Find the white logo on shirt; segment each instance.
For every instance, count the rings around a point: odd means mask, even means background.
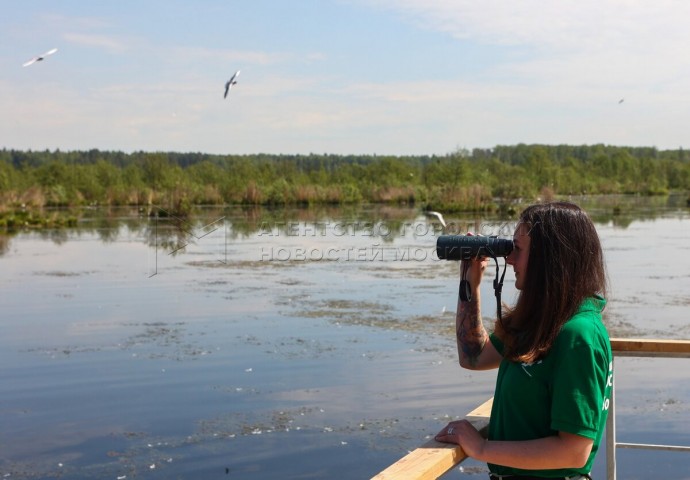
[[[540,360],[536,362],[522,362],[521,365],[522,368],[529,377],[533,377],[532,376],[529,372],[526,367],[530,367],[537,364],[541,364],[542,362],[542,360]]]

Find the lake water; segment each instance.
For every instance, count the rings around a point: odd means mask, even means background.
[[[78,228],[55,231],[31,231],[0,237],[0,305],[3,313],[0,340],[0,477],[14,479],[68,478],[73,479],[311,479],[368,479],[434,435],[450,419],[460,417],[491,396],[496,372],[467,372],[459,368],[453,334],[458,282],[457,263],[436,260],[434,249],[439,227],[414,208],[354,207],[350,209],[274,210],[233,208],[201,211],[191,223],[151,217],[132,209],[84,211]],[[604,245],[611,285],[605,317],[611,336],[690,339],[690,213],[684,198],[609,197],[602,199],[577,199],[593,216]],[[621,358],[616,363],[618,440],[627,442],[690,445],[690,360]],[[685,453],[632,450],[618,450],[618,479],[690,478],[690,457]],[[449,218],[451,231],[511,235],[515,220],[467,215]],[[470,461],[443,478],[486,478],[486,466]],[[490,265],[483,296],[483,314],[490,318],[496,310],[491,285],[496,269]],[[515,298],[512,271],[507,269],[503,297],[507,303]],[[601,452],[594,470],[596,478],[605,479],[605,452]]]

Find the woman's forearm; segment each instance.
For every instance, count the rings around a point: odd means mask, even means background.
[[[456,317],[456,333],[458,352],[461,365],[466,368],[473,368],[477,366],[479,357],[488,339],[488,335],[483,325],[480,308],[480,298],[479,289],[475,290],[470,301],[466,301],[458,300],[458,305]]]
[[[474,458],[489,463],[527,470],[537,470],[571,468],[581,468],[587,462],[593,443],[591,439],[577,435],[562,432],[557,435],[533,440],[521,441],[484,441],[483,445]]]

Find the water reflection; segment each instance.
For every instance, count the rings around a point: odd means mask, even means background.
[[[9,249],[11,236],[7,234],[0,234],[0,256],[4,255]]]
[[[306,233],[313,235],[328,235],[328,228],[335,236],[359,232],[387,244],[412,233],[433,234],[447,233],[460,234],[470,231],[496,235],[511,236],[516,216],[486,213],[478,214],[467,213],[445,216],[448,226],[445,230],[430,220],[425,220],[429,230],[422,232],[417,222],[421,213],[418,208],[402,206],[368,205],[347,205],[343,206],[319,206],[307,208],[271,208],[258,206],[232,207],[197,207],[189,217],[181,218],[170,215],[154,207],[146,209],[130,207],[89,208],[82,210],[54,210],[55,215],[79,216],[79,228],[43,229],[14,231],[0,235],[0,256],[8,251],[11,238],[19,233],[29,233],[41,239],[60,244],[82,235],[97,236],[103,243],[116,242],[123,234],[141,236],[150,247],[159,246],[174,253],[190,242],[201,238],[214,229],[223,228],[225,236],[230,240],[265,234],[295,236]],[[676,216],[682,219],[688,212],[685,196],[680,194],[661,197],[624,195],[568,197],[583,207],[597,225],[610,225],[626,230],[634,221],[651,221],[663,217]],[[482,232],[488,223],[490,230]]]

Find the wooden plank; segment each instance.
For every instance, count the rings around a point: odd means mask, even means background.
[[[611,346],[615,356],[676,357],[690,357],[690,340],[661,340],[649,339],[611,338]]]
[[[408,454],[372,478],[372,480],[385,480],[389,479],[402,480],[434,480],[441,476],[467,457],[462,449],[458,445],[438,442],[432,439]],[[487,433],[489,418],[484,416],[477,417],[468,419],[485,437]]]
[[[465,416],[470,420],[476,418],[488,418],[490,417],[493,400],[493,396],[485,402],[469,413]]]
[[[456,464],[463,460],[467,457],[458,445],[444,444],[432,440],[411,452],[372,478],[372,480],[385,480],[389,479],[404,480],[434,480],[442,475]]]

